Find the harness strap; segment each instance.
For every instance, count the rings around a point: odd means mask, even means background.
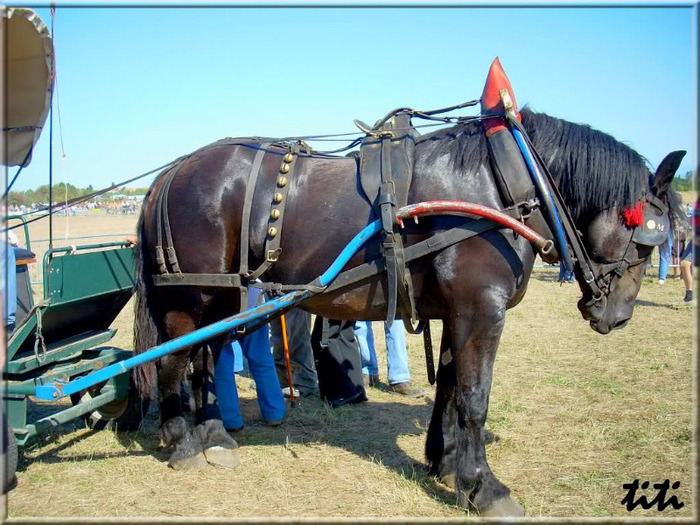
[[[396,257],[397,248],[401,240],[399,235],[398,243],[393,231],[396,201],[395,196],[395,185],[391,173],[391,140],[392,134],[388,134],[381,139],[381,167],[380,171],[382,183],[378,202],[382,227],[382,243],[383,253],[386,261],[387,279],[387,324],[390,328],[396,315],[397,303],[397,290],[398,280],[397,276],[398,264]]]
[[[253,280],[259,277],[271,267],[278,259],[281,253],[281,238],[284,215],[291,180],[296,168],[301,147],[306,145],[298,141],[293,146],[289,147],[283,158],[276,183],[276,187],[273,196],[264,251],[265,261],[253,272],[248,275],[249,280]]]
[[[239,275],[248,275],[249,236],[252,203],[255,191],[257,181],[261,166],[267,149],[272,143],[262,143],[255,155],[247,182],[241,219],[240,250]],[[240,311],[244,310],[247,303],[248,290],[246,286],[240,286],[239,290],[240,300]]]
[[[463,224],[445,231],[405,248],[405,259],[406,263],[440,250],[494,228],[498,228],[502,226],[487,219],[469,219]],[[379,257],[369,262],[343,272],[326,288],[325,292],[335,291],[383,272],[386,264],[383,258]]]
[[[204,287],[241,288],[245,288],[241,281],[241,276],[238,274],[224,274],[176,273],[178,274],[170,273],[159,275],[153,275],[153,284],[156,286],[179,286],[186,285]]]
[[[432,340],[430,329],[430,324],[429,320],[426,320],[423,330],[423,338],[426,361],[427,374],[430,385],[434,385],[436,380],[435,371]]]
[[[516,118],[509,114],[506,114],[506,118],[511,125],[518,128],[527,142],[530,150],[539,164],[550,188],[555,205],[562,216],[562,222],[568,242],[569,242],[585,281],[590,290],[595,301],[599,300],[603,296],[604,292],[601,281],[601,276],[595,270],[585,247],[568,209],[549,170],[537,151],[534,147],[530,138],[522,125]]]
[[[156,256],[156,260],[161,274],[168,274],[168,263],[176,274],[180,271],[175,252],[172,237],[169,218],[168,207],[168,196],[170,187],[173,180],[179,171],[184,161],[184,160],[169,170],[165,176],[164,182],[155,196],[155,215],[157,219],[156,230],[157,241],[155,246]],[[162,241],[165,235],[165,243]]]

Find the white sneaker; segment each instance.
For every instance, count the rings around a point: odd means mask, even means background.
[[[660,285],[664,285],[665,283],[665,279],[659,279],[658,284]]]

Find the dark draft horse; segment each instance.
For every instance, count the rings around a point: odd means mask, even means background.
[[[443,333],[435,403],[424,450],[430,471],[456,489],[458,504],[484,515],[522,515],[522,508],[490,469],[485,452],[485,425],[495,357],[508,309],[518,304],[525,293],[536,255],[532,245],[509,230],[491,230],[410,263],[419,318],[443,320]],[[595,266],[600,269],[621,260],[631,242],[632,231],[622,219],[622,210],[639,202],[645,194],[653,194],[676,210],[678,196],[669,187],[684,151],[670,154],[652,175],[644,159],[630,147],[595,129],[524,109],[521,121],[556,181]],[[247,181],[258,144],[206,147],[184,160],[170,186],[168,201],[173,241],[183,273],[234,273],[238,271],[240,226]],[[289,191],[279,259],[263,277],[265,281],[289,284],[308,284],[323,272],[357,232],[374,219],[370,204],[359,189],[357,161],[352,157],[300,156]],[[212,369],[221,340],[199,349],[186,350],[162,358],[156,365],[161,419],[161,436],[165,444],[175,446],[169,464],[176,468],[198,468],[208,463],[231,467],[238,463],[237,443],[223,430],[212,381]],[[154,189],[164,180],[162,174],[153,184],[143,207],[139,223],[138,278],[135,347],[138,352],[238,312],[238,292],[232,288],[154,287],[151,282],[154,265],[155,224],[153,206]],[[470,201],[499,209],[503,206],[494,180],[482,122],[470,121],[418,137],[409,203],[445,199]],[[612,286],[603,300],[593,303],[580,271],[575,272],[584,295],[577,306],[594,331],[604,334],[625,325],[631,317],[651,246],[633,245],[636,260]],[[386,312],[386,278],[383,274],[330,293],[315,296],[302,305],[308,311],[334,320],[382,320]],[[284,149],[266,153],[255,190],[250,223],[249,269],[262,263],[271,199]],[[404,244],[408,246],[465,219],[435,216],[407,225],[402,232]],[[182,413],[180,387],[191,357],[193,364],[192,386],[196,403],[194,431],[188,431]],[[377,237],[351,259],[349,269],[381,255]],[[151,393],[156,379],[152,366],[140,370],[135,379],[142,392]]]

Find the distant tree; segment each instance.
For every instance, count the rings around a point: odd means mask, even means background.
[[[692,191],[694,188],[694,182],[695,176],[693,171],[687,171],[683,176],[679,176],[675,177],[672,183],[672,188],[678,191]]]

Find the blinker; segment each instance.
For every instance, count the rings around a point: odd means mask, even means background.
[[[647,198],[647,205],[644,210],[644,216],[641,224],[635,228],[632,239],[635,243],[647,246],[657,246],[661,245],[667,241],[670,229],[670,221],[668,215],[668,209],[660,200],[653,196]]]

